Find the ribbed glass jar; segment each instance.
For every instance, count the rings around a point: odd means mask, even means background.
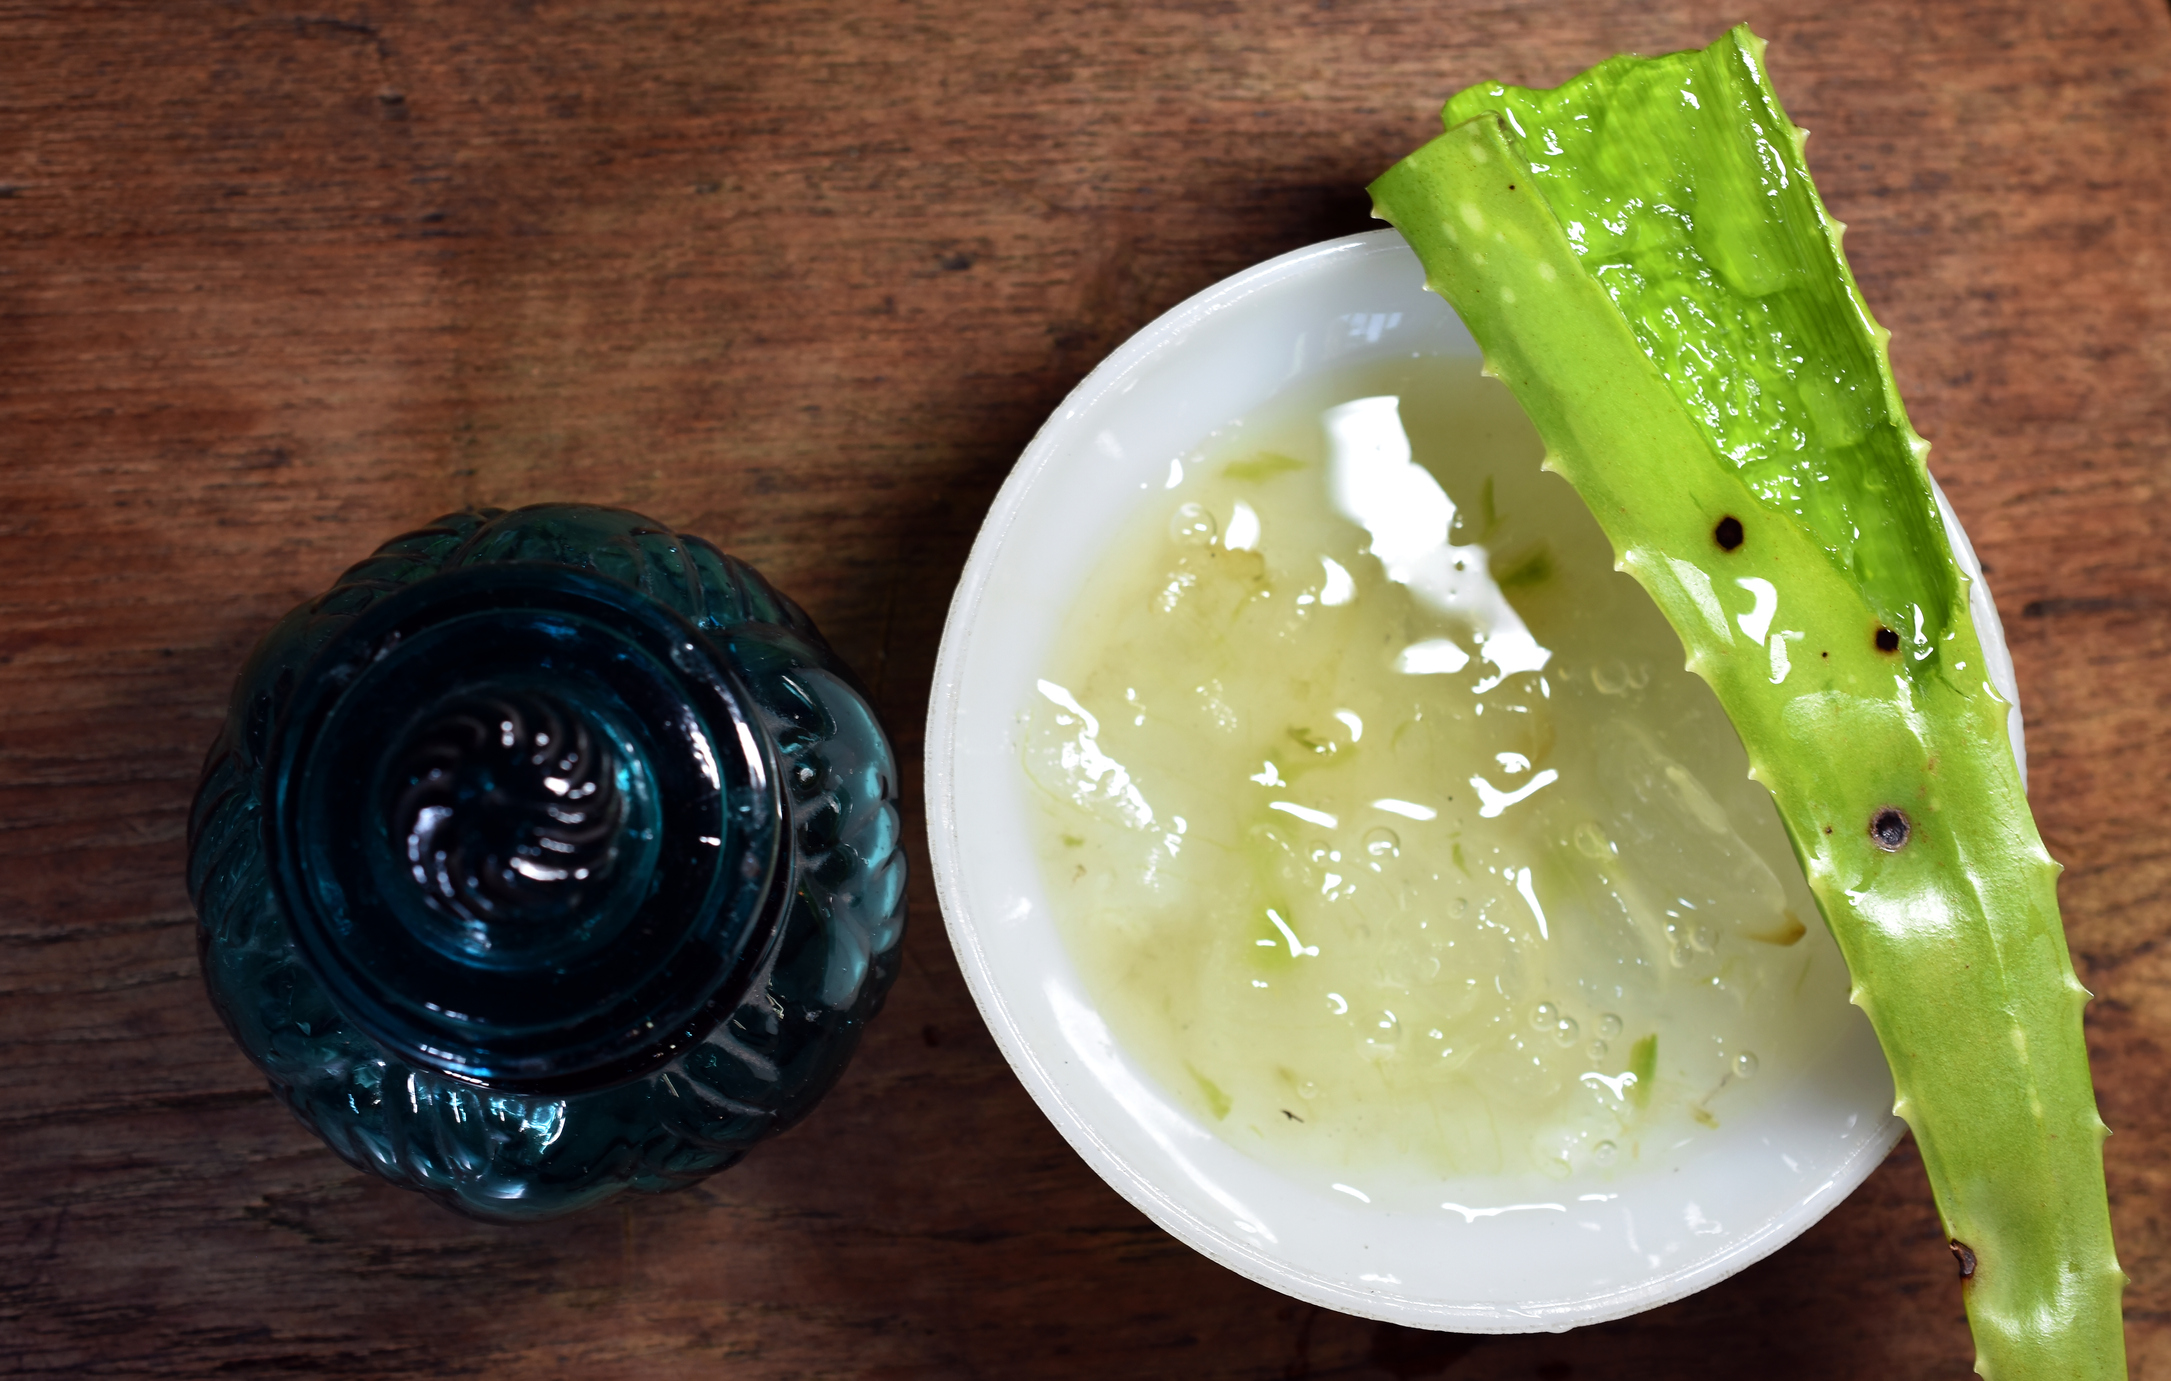
[[[804,1115],[836,1079],[895,975],[905,912],[894,758],[862,688],[801,611],[750,568],[705,543],[622,510],[559,505],[458,513],[391,542],[278,624],[245,664],[191,810],[188,872],[207,987],[234,1037],[296,1115],[348,1161],[478,1217],[520,1221],[568,1212],[623,1191],[676,1189],[723,1167]]]

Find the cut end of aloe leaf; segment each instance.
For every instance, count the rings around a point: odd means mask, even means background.
[[[1860,583],[1883,624],[1900,638],[1910,670],[1937,665],[1964,592],[1919,458],[1926,447],[1910,426],[1887,368],[1886,335],[1873,321],[1840,250],[1840,233],[1808,178],[1797,135],[1763,74],[1763,42],[1739,27],[1710,48],[1655,58],[1615,57],[1551,91],[1484,82],[1453,97],[1442,114],[1448,128],[1476,119],[1499,119],[1506,139],[1571,245],[1714,452],[1734,468],[1762,504],[1811,532],[1830,560]]]

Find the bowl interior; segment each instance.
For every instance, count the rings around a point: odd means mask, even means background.
[[[927,767],[932,852],[941,906],[968,983],[997,1041],[1038,1105],[1094,1169],[1163,1228],[1224,1265],[1279,1291],[1341,1311],[1423,1327],[1475,1332],[1554,1330],[1624,1315],[1679,1298],[1751,1264],[1806,1229],[1864,1179],[1900,1136],[1890,1076],[1867,1021],[1850,1009],[1820,1058],[1746,1116],[1600,1179],[1443,1181],[1424,1203],[1366,1203],[1331,1180],[1265,1165],[1223,1142],[1159,1089],[1116,1042],[1074,969],[1053,919],[1030,827],[1019,738],[1021,716],[1076,593],[1136,508],[1167,480],[1171,463],[1305,374],[1379,355],[1477,355],[1477,347],[1394,231],[1378,231],[1291,253],[1224,282],[1168,313],[1116,352],[1065,402],[1028,449],[990,512],[949,615],[930,716]]]

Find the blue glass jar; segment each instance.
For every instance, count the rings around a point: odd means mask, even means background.
[[[631,512],[562,505],[459,513],[389,543],[274,627],[245,664],[191,810],[188,874],[209,994],[236,1040],[298,1117],[348,1161],[473,1215],[511,1221],[563,1214],[623,1191],[679,1188],[725,1166],[804,1115],[836,1079],[896,973],[905,910],[894,758],[863,690],[802,612],[746,565]]]

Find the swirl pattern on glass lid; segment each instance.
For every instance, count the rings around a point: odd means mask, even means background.
[[[431,908],[474,931],[564,916],[604,890],[618,851],[625,810],[614,752],[583,715],[550,695],[525,691],[459,698],[426,716],[395,758],[395,781],[403,781],[389,821],[413,877]]]

